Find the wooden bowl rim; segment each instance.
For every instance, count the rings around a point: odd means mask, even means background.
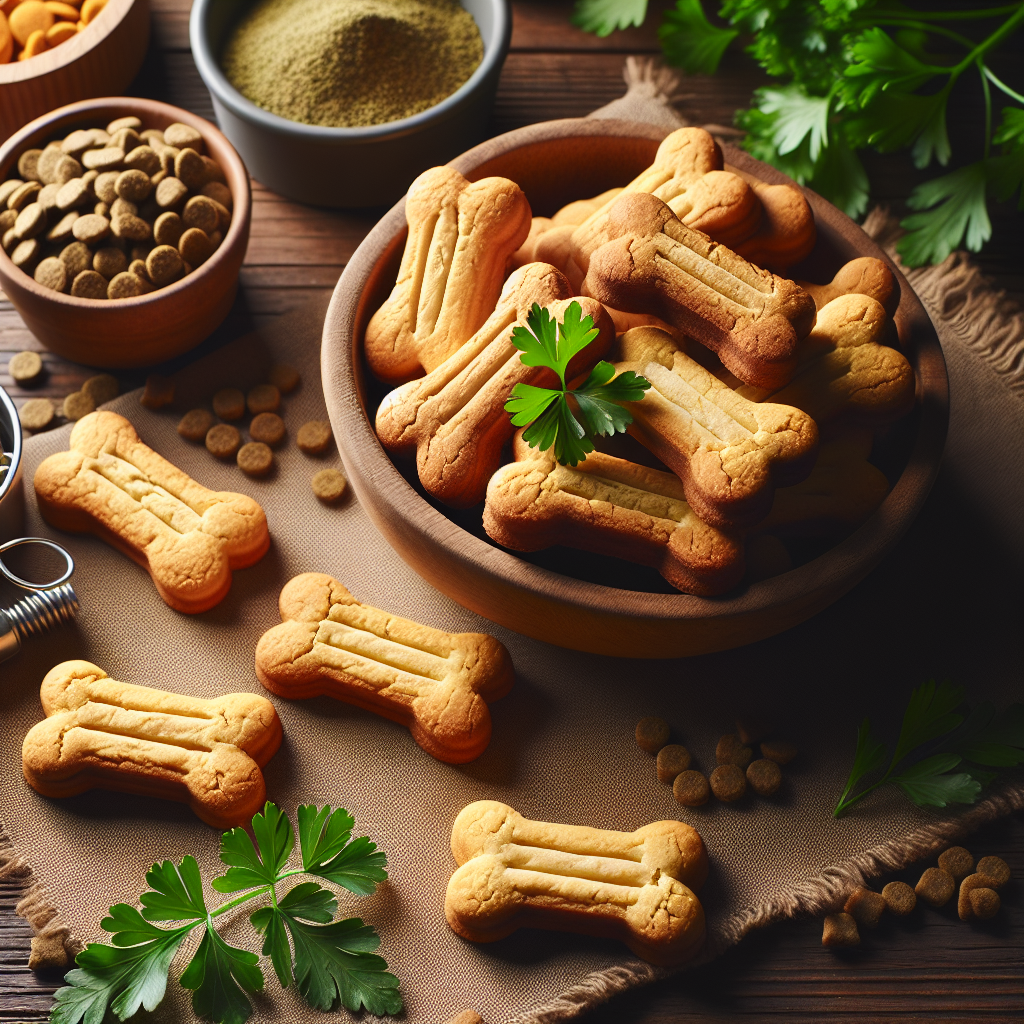
[[[114,316],[118,310],[135,310],[173,299],[216,272],[219,265],[230,258],[231,251],[248,228],[251,212],[251,195],[248,172],[241,158],[228,139],[209,121],[184,109],[158,101],[134,97],[103,97],[80,101],[57,108],[30,122],[4,142],[0,149],[0,181],[6,180],[8,171],[35,134],[52,134],[60,125],[88,119],[90,115],[105,111],[115,116],[136,115],[144,120],[144,115],[168,117],[196,128],[207,142],[212,137],[227,155],[229,166],[223,168],[226,178],[244,186],[232,191],[233,206],[231,223],[221,244],[209,259],[187,276],[169,285],[144,295],[116,300],[83,298],[52,290],[37,283],[32,276],[14,265],[9,255],[0,247],[0,275],[11,278],[25,291],[46,302],[83,311],[101,310]]]
[[[0,91],[4,85],[23,82],[42,77],[67,66],[80,59],[102,44],[112,33],[136,3],[147,3],[147,0],[108,0],[107,4],[91,23],[74,38],[54,48],[25,61],[13,60],[0,66]],[[116,18],[107,16],[107,11],[118,12]],[[94,25],[98,26],[102,31],[91,31]]]
[[[862,254],[881,258],[893,269],[902,290],[897,314],[916,336],[915,365],[922,354],[938,358],[931,376],[918,372],[920,420],[904,469],[880,507],[857,530],[818,557],[783,574],[746,585],[740,595],[710,598],[627,590],[576,579],[533,564],[462,529],[421,497],[399,472],[379,442],[362,401],[353,361],[355,321],[366,283],[387,248],[405,228],[404,197],[369,232],[348,263],[334,291],[325,320],[322,343],[322,365],[327,407],[342,457],[358,496],[374,520],[378,512],[358,493],[367,479],[377,501],[383,499],[393,508],[413,509],[402,521],[422,542],[443,550],[448,572],[488,573],[510,588],[529,591],[556,605],[564,605],[624,620],[725,620],[825,596],[834,591],[836,578],[850,581],[847,590],[866,575],[905,532],[923,504],[938,473],[948,421],[948,380],[937,334],[921,302],[892,260],[854,221],[810,189],[800,187],[811,204],[817,224],[840,234],[853,232]],[[659,143],[670,131],[645,123],[587,118],[543,122],[507,132],[467,151],[449,163],[465,175],[520,147],[563,139],[570,135],[640,138]],[[726,161],[773,184],[797,184],[784,174],[732,147],[722,146]]]

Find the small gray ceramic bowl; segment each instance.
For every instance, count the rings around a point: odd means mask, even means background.
[[[211,95],[218,125],[241,155],[253,177],[271,190],[303,203],[335,207],[360,207],[394,203],[405,191],[415,176],[429,167],[442,164],[483,137],[511,37],[512,17],[510,0],[459,0],[475,19],[483,39],[484,57],[476,71],[457,91],[437,105],[414,116],[381,125],[358,128],[329,128],[294,122],[268,112],[248,100],[232,86],[220,68],[219,59],[229,31],[250,0],[194,0],[190,20],[190,42],[195,63]]]
[[[22,462],[22,429],[14,403],[4,389],[0,386],[0,450],[9,457],[9,467],[0,470],[0,542],[22,535],[24,524],[24,506]]]

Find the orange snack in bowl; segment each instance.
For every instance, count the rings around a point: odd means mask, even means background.
[[[67,21],[58,21],[46,32],[45,37],[47,43],[50,48],[57,46],[78,34],[78,30],[75,22]]]
[[[45,8],[51,12],[55,18],[64,20],[73,23],[77,23],[80,15],[78,9],[69,3],[63,2],[60,0],[43,0]]]
[[[85,0],[81,8],[80,18],[82,23],[87,26],[95,19],[106,6],[107,0]]]
[[[46,32],[40,29],[33,32],[29,37],[21,54],[19,55],[19,59],[28,59],[46,51],[48,47],[46,40]]]
[[[55,18],[53,14],[41,0],[25,0],[10,12],[9,19],[10,29],[16,41],[23,47],[27,47],[29,41],[35,32],[40,31],[44,33],[53,25]]]

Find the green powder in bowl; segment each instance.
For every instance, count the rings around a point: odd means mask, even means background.
[[[473,17],[455,0],[259,0],[234,28],[223,51],[222,68],[233,86],[253,103],[270,112],[293,121],[328,127],[356,127],[374,125],[409,117],[439,103],[466,82],[483,58],[483,42]]]

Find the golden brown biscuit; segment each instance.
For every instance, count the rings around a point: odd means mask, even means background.
[[[222,830],[247,824],[267,798],[261,769],[278,750],[282,737],[281,724],[272,704],[266,698],[247,693],[228,693],[210,701],[110,679],[102,669],[86,661],[67,661],[53,668],[41,685],[41,701],[47,718],[28,731],[23,746],[23,769],[27,782],[47,797],[67,797],[96,787],[186,802],[205,823]]]
[[[691,960],[703,944],[705,929],[704,911],[695,893],[707,879],[708,858],[698,832],[680,821],[657,821],[631,833],[529,820],[505,804],[483,799],[464,808],[453,824],[451,847],[458,867],[448,883],[444,911],[451,929],[470,941],[487,942],[503,938],[520,927],[537,926],[621,939],[637,956],[664,967]]]
[[[535,551],[557,544],[604,554],[655,567],[669,583],[681,591],[707,596],[725,592],[737,584],[744,574],[742,541],[701,521],[686,502],[683,487],[678,477],[597,452],[592,453],[574,468],[557,464],[551,453],[529,448],[519,432],[512,445],[516,461],[499,469],[488,485],[483,516],[484,530],[498,543],[517,551]]]
[[[453,634],[416,623],[358,602],[340,582],[325,574],[305,573],[288,582],[280,595],[281,624],[267,631],[257,645],[255,662],[258,679],[273,693],[296,700],[326,694],[408,726],[416,742],[431,755],[450,764],[466,763],[478,757],[490,742],[491,721],[487,703],[506,695],[514,680],[514,670],[507,650],[491,635],[472,633]]]
[[[724,365],[743,382],[761,387],[780,387],[791,379],[797,365],[797,342],[811,331],[815,316],[814,300],[792,282],[755,267],[729,249],[681,223],[671,210],[655,197],[641,193],[622,195],[609,212],[609,232],[616,238],[593,252],[585,284],[586,293],[616,309],[657,314],[716,353]]]
[[[547,368],[525,366],[510,338],[516,325],[524,325],[534,302],[547,309],[556,320],[561,320],[571,301],[579,301],[584,316],[592,316],[600,334],[569,363],[566,380],[587,370],[609,350],[615,329],[600,303],[588,298],[573,299],[569,284],[561,273],[547,264],[533,263],[512,273],[493,313],[472,339],[434,371],[389,393],[378,409],[375,426],[382,444],[391,454],[415,454],[420,481],[432,496],[454,507],[468,507],[484,499],[489,478],[500,466],[502,449],[515,431],[504,405],[516,383],[550,387],[558,383],[555,374]]]
[[[34,483],[40,511],[49,524],[63,530],[94,533],[148,570],[162,598],[172,607],[187,614],[205,611],[221,601],[230,588],[233,571],[256,563],[270,547],[264,510],[252,499],[238,493],[209,491],[141,442],[131,422],[113,412],[99,411],[80,419],[71,434],[70,450],[50,456],[37,468]]]
[[[844,264],[829,283],[821,285],[803,281],[796,282],[813,298],[818,311],[839,296],[850,294],[860,294],[869,296],[881,304],[891,318],[894,314],[899,302],[900,290],[893,273],[888,264],[877,258],[865,256],[854,259]]]
[[[816,227],[810,206],[800,189],[792,185],[770,185],[743,171],[727,166],[726,170],[733,171],[750,185],[760,204],[761,218],[755,232],[734,244],[722,239],[740,255],[755,265],[780,272],[802,260],[809,255],[816,242]]]
[[[391,295],[374,314],[365,333],[365,353],[372,372],[386,383],[399,384],[434,369],[475,333],[491,312],[500,294],[510,258],[527,237],[531,222],[530,206],[519,186],[507,179],[493,176],[471,183],[450,166],[431,168],[413,181],[406,198],[408,236],[397,280]]]

